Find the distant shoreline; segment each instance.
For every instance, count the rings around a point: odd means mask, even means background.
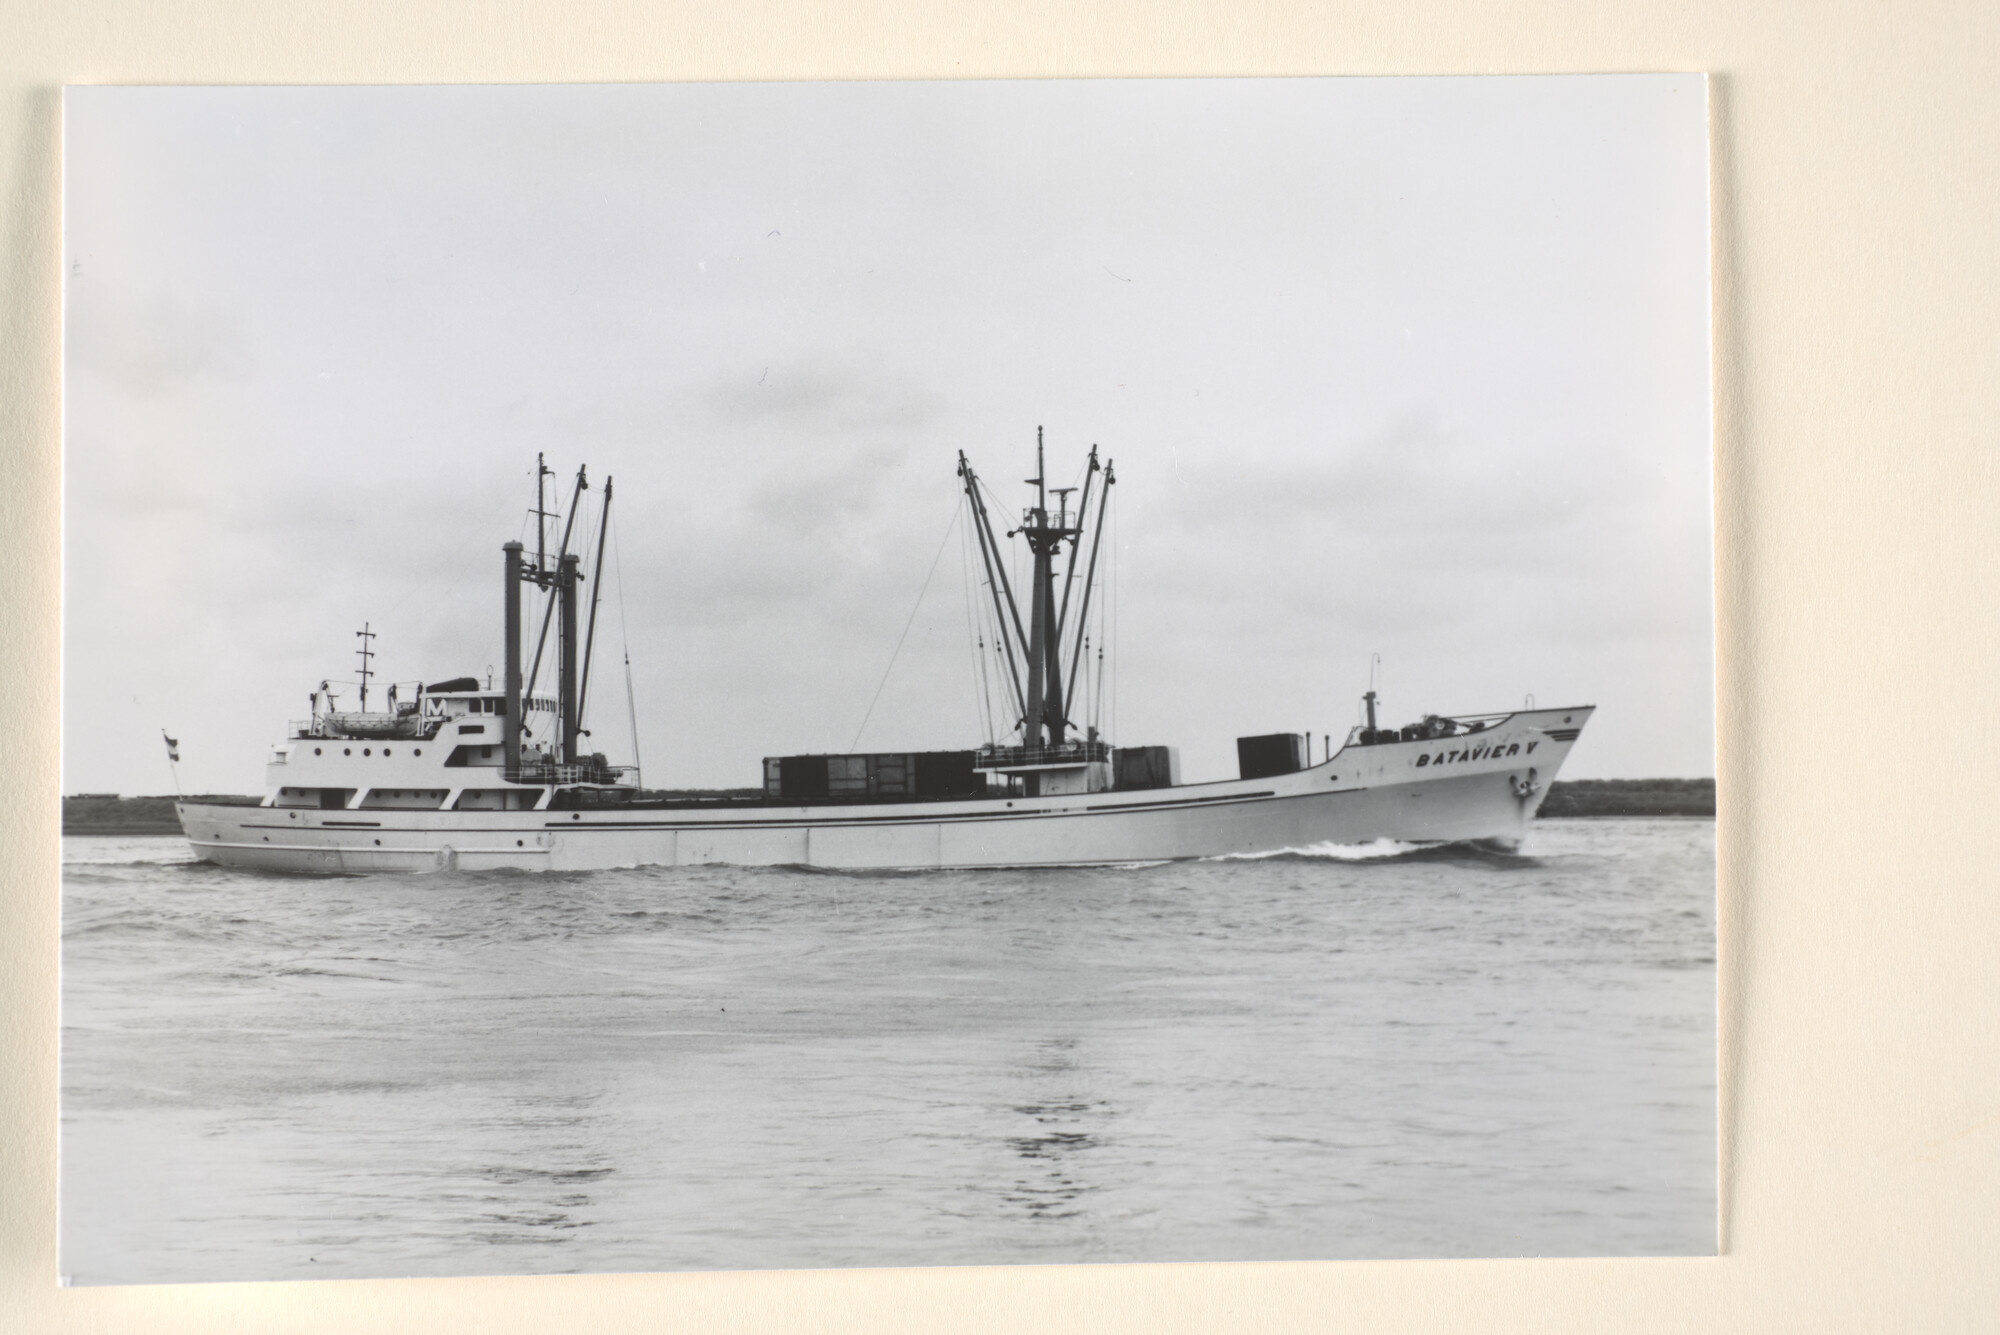
[[[1538,815],[1555,818],[1598,817],[1650,817],[1677,816],[1714,818],[1716,811],[1715,780],[1709,779],[1634,779],[1554,781]]]
[[[1714,818],[1716,810],[1714,779],[1561,780],[1552,784],[1539,816],[1555,818],[1673,817]],[[121,797],[88,795],[63,798],[62,834],[109,836],[177,835],[182,832],[174,811],[174,796]],[[187,800],[224,800],[235,803],[255,803],[256,797],[202,793]],[[745,790],[713,790],[711,795],[736,794]]]

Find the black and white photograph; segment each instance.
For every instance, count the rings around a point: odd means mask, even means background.
[[[1716,844],[1708,96],[1700,74],[382,87],[69,87],[63,95],[63,503],[60,1262],[71,1285],[575,1273],[1306,1260],[1713,1255],[1717,1251]]]

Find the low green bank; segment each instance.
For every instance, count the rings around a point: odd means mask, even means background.
[[[1552,784],[1539,814],[1544,817],[1631,817],[1676,816],[1713,817],[1716,812],[1715,780],[1705,779],[1560,780]]]

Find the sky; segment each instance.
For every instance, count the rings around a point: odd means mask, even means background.
[[[1712,776],[1714,751],[1706,85],[1699,75],[1561,77],[378,88],[69,88],[65,101],[64,791],[172,792],[161,730],[178,737],[186,792],[261,792],[265,757],[322,679],[352,680],[365,622],[383,682],[484,674],[502,663],[500,544],[532,535],[536,458],[616,485],[587,728],[614,761],[634,756],[621,658],[629,652],[638,753],[649,786],[755,786],[765,754],[969,747],[983,740],[956,459],[963,449],[1003,506],[1027,505],[1039,426],[1053,479],[1077,475],[1092,444],[1116,463],[1100,597],[1109,682],[1097,722],[1117,745],[1177,745],[1185,780],[1234,777],[1236,737],[1277,731],[1345,734],[1376,671],[1385,722],[1538,704],[1599,706],[1563,777]]]

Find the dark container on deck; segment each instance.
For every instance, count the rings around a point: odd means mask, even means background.
[[[1171,787],[1177,782],[1177,766],[1171,747],[1161,746],[1117,748],[1112,752],[1114,789],[1119,790],[1141,790]]]
[[[780,796],[789,799],[810,799],[823,798],[828,795],[827,756],[792,756],[780,758]]]
[[[912,795],[910,753],[877,753],[867,756],[868,790],[872,795],[889,796],[901,796]]]
[[[835,796],[862,796],[868,794],[868,757],[864,755],[836,755],[825,757],[828,794]]]
[[[1305,737],[1301,734],[1281,733],[1237,738],[1240,778],[1255,779],[1297,772],[1305,767]]]
[[[974,772],[975,754],[971,751],[917,753],[913,755],[913,785],[916,795],[934,797],[976,796],[983,792],[983,778]]]

